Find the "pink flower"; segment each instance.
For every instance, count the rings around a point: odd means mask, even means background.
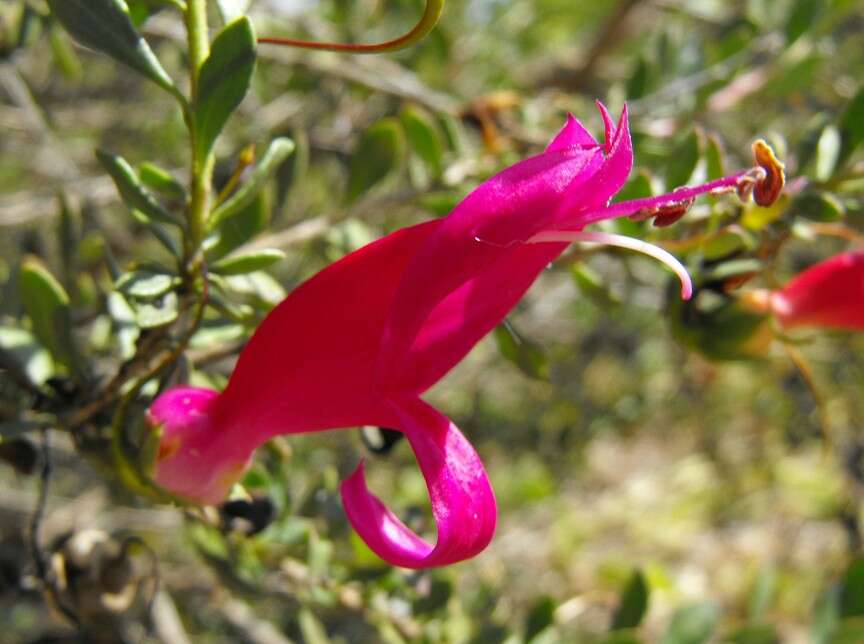
[[[631,170],[633,158],[626,108],[616,126],[603,106],[598,105],[606,128],[605,144],[600,145],[572,115],[544,152],[521,162],[482,183],[446,217],[396,231],[348,255],[302,284],[268,315],[241,354],[224,393],[179,386],[161,395],[150,408],[150,423],[163,428],[154,481],[178,495],[201,503],[219,503],[246,469],[254,450],[275,435],[370,425],[398,428],[406,435],[427,483],[438,533],[434,546],[413,533],[365,487],[363,463],[341,485],[342,498],[349,521],[374,552],[392,564],[412,568],[444,565],[469,558],[482,551],[493,537],[497,515],[494,495],[480,459],[468,440],[450,420],[420,398],[511,310],[545,267],[573,241],[610,243],[641,250],[669,264],[681,279],[684,298],[692,290],[686,270],[666,252],[637,240],[582,229],[588,224],[616,216],[679,218],[698,194],[765,187],[766,169],[754,168],[696,187],[679,189],[667,195],[609,205],[611,197],[622,187]]]
[[[808,326],[853,330],[864,330],[864,251],[859,250],[842,253],[816,264],[795,277],[782,288],[769,294],[770,310],[785,328]]]

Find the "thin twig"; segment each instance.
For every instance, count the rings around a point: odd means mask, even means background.
[[[790,360],[796,368],[810,392],[817,410],[818,420],[822,440],[823,452],[830,457],[836,452],[837,444],[830,427],[830,422],[827,411],[826,402],[817,383],[811,368],[798,349],[789,342],[783,342],[782,345]]]
[[[44,428],[41,432],[41,466],[37,498],[29,526],[29,544],[37,578],[43,589],[47,592],[53,603],[74,625],[79,626],[80,622],[75,611],[68,607],[62,599],[53,581],[50,577],[47,558],[41,546],[41,527],[45,516],[51,476],[53,472],[50,448],[50,432]]]

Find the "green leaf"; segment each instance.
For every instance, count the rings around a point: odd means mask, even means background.
[[[72,46],[67,33],[58,26],[52,26],[49,33],[51,48],[55,63],[63,75],[69,79],[76,80],[80,79],[82,74],[82,67],[80,59]]]
[[[751,591],[748,604],[748,617],[751,622],[760,622],[763,618],[770,604],[776,593],[777,587],[777,574],[775,569],[769,566],[762,569],[757,577],[753,588]]]
[[[232,195],[224,202],[213,210],[208,220],[208,227],[211,231],[228,219],[240,213],[253,202],[266,183],[274,174],[282,163],[294,151],[294,143],[288,138],[277,138],[271,142],[263,157],[258,163],[246,182]]]
[[[68,295],[59,283],[36,257],[28,257],[23,260],[19,275],[19,289],[24,308],[31,321],[34,335],[58,363],[67,367],[72,374],[83,375],[83,370],[77,358],[72,330],[72,321]]]
[[[667,188],[671,190],[679,186],[685,185],[692,175],[698,163],[700,155],[700,134],[694,129],[673,148],[668,160],[665,177]]]
[[[500,351],[503,356],[515,365],[526,375],[530,377],[545,380],[549,378],[549,365],[547,356],[539,346],[523,338],[507,320],[495,327],[494,335]]]
[[[179,312],[177,295],[173,292],[169,292],[161,298],[150,301],[140,302],[135,302],[133,306],[136,324],[143,329],[163,326],[172,322],[178,317]]]
[[[0,352],[4,361],[11,361],[20,368],[33,383],[40,385],[46,382],[51,376],[55,375],[54,365],[49,353],[45,349],[30,332],[22,328],[4,326],[0,326]]]
[[[725,168],[723,148],[718,138],[713,135],[709,135],[706,139],[705,159],[706,163],[706,177],[709,181],[718,179],[725,176]]]
[[[780,644],[781,641],[773,626],[765,624],[751,624],[737,630],[727,637],[726,640],[729,644]]]
[[[145,40],[136,30],[130,18],[126,4],[123,0],[46,0],[54,17],[80,42],[84,45],[108,55],[114,59],[134,69],[173,95],[180,96],[173,81],[165,71]]]
[[[404,154],[404,137],[400,122],[393,118],[385,118],[375,123],[364,133],[350,162],[348,185],[346,195],[347,202],[351,203],[381,181],[399,166]]]
[[[209,267],[211,271],[225,275],[236,275],[254,272],[265,268],[285,258],[285,253],[277,249],[264,249],[244,254],[223,259],[213,264]]]
[[[266,227],[270,219],[270,201],[266,189],[256,197],[251,204],[221,223],[207,238],[205,242],[205,256],[209,262],[214,262],[227,255],[251,239]]]
[[[173,214],[166,210],[141,182],[131,165],[121,157],[102,150],[96,150],[96,156],[101,165],[111,177],[124,203],[131,208],[137,210],[149,219],[179,225],[179,221]]]
[[[662,644],[704,644],[709,641],[716,627],[719,615],[717,608],[713,605],[708,603],[702,603],[682,607],[673,614],[666,632],[663,637]]]
[[[637,569],[633,573],[622,592],[620,602],[613,616],[611,626],[613,630],[632,628],[639,626],[648,608],[649,588],[642,572]]]
[[[855,150],[864,140],[864,87],[863,85],[852,99],[846,109],[840,121],[841,149],[839,154],[838,163],[844,163]]]
[[[839,622],[839,589],[836,585],[831,587],[817,598],[813,611],[811,622],[811,636],[813,644],[828,644],[831,640],[831,636],[836,629]]]
[[[794,214],[800,216],[804,217],[812,221],[823,222],[837,221],[843,217],[845,212],[845,208],[838,198],[829,193],[821,192],[804,192],[796,197],[792,204],[791,209]]]
[[[227,25],[213,41],[210,53],[200,70],[198,92],[193,110],[196,132],[195,149],[198,159],[204,159],[209,155],[216,140],[231,115],[244,98],[249,88],[256,60],[256,39],[251,21],[245,16]]]
[[[848,567],[841,582],[841,587],[839,601],[839,613],[841,618],[854,617],[860,617],[864,616],[864,559],[858,559]]]
[[[543,596],[534,602],[526,618],[524,642],[530,642],[541,633],[554,623],[555,602],[550,596]]]
[[[138,175],[142,184],[151,189],[173,198],[185,200],[187,195],[185,187],[168,171],[154,163],[150,162],[144,162],[139,165],[138,170]]]
[[[709,261],[718,260],[735,254],[743,250],[753,247],[753,242],[752,235],[748,234],[747,231],[739,227],[728,228],[706,240],[702,246],[702,252],[705,259]]]
[[[180,277],[150,268],[140,268],[122,275],[115,283],[115,288],[128,296],[139,299],[152,299],[162,296],[180,283]]]
[[[816,146],[815,167],[815,178],[819,181],[827,181],[832,177],[840,155],[842,141],[840,133],[838,129],[832,125],[828,125],[823,129]]]
[[[620,304],[620,300],[603,281],[601,276],[595,271],[587,265],[581,262],[576,262],[572,264],[572,274],[574,281],[582,294],[589,298],[594,303],[602,308],[609,308]]]
[[[442,169],[443,145],[441,135],[433,118],[428,112],[416,105],[405,105],[400,114],[400,119],[405,132],[408,143],[413,151],[429,166],[435,176],[439,175]]]
[[[787,47],[797,40],[801,36],[811,28],[824,7],[824,0],[796,0],[792,4],[792,10],[791,10],[785,27],[787,42]]]
[[[329,644],[330,640],[323,625],[313,613],[307,608],[302,608],[298,615],[298,624],[304,641],[308,644]]]

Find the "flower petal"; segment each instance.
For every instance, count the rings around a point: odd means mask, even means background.
[[[420,399],[394,403],[395,414],[402,420],[402,428],[413,449],[429,490],[432,512],[436,520],[438,533],[437,543],[433,546],[411,531],[376,497],[369,492],[365,482],[363,463],[342,483],[341,491],[346,514],[353,527],[373,551],[388,563],[408,568],[425,568],[445,565],[468,559],[483,550],[491,540],[495,530],[497,509],[493,491],[478,455],[464,436],[452,422]]]
[[[796,276],[780,290],[771,294],[771,309],[785,328],[805,326],[855,330],[864,330],[864,251],[853,251],[837,255],[815,265]]]
[[[598,147],[598,144],[594,138],[574,116],[572,113],[568,113],[567,122],[546,148],[547,153],[565,149],[576,146],[591,147]]]
[[[579,230],[592,221],[589,215],[594,211],[605,208],[612,196],[620,190],[630,173],[633,163],[633,151],[628,122],[627,108],[625,104],[617,129],[614,129],[608,154],[599,169],[585,181],[574,183],[568,190],[565,198],[561,200],[547,229],[572,229]],[[601,111],[608,117],[603,107]]]
[[[617,128],[608,110],[603,103],[598,100],[595,104],[600,112],[604,125],[605,130],[604,147],[607,154],[611,151]]]
[[[261,444],[272,435],[351,426],[360,423],[385,424],[378,410],[380,396],[372,379],[385,324],[404,271],[423,244],[444,221],[434,220],[394,232],[344,257],[298,287],[266,317],[242,352],[228,385],[221,397],[221,429],[238,433],[237,439]]]

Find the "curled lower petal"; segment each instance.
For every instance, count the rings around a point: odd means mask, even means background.
[[[493,491],[478,455],[465,437],[450,420],[420,399],[393,403],[395,415],[402,421],[402,428],[412,447],[428,487],[433,515],[437,524],[438,538],[434,546],[415,534],[366,487],[363,462],[342,484],[341,493],[347,516],[353,527],[375,553],[390,564],[415,569],[446,565],[473,557],[486,547],[494,534],[496,522],[496,504]]]
[[[549,242],[588,242],[615,246],[632,250],[645,254],[658,260],[672,270],[681,282],[681,299],[688,300],[692,296],[693,288],[691,279],[687,270],[676,257],[659,247],[638,239],[607,233],[588,231],[543,231],[528,241],[536,243]]]

